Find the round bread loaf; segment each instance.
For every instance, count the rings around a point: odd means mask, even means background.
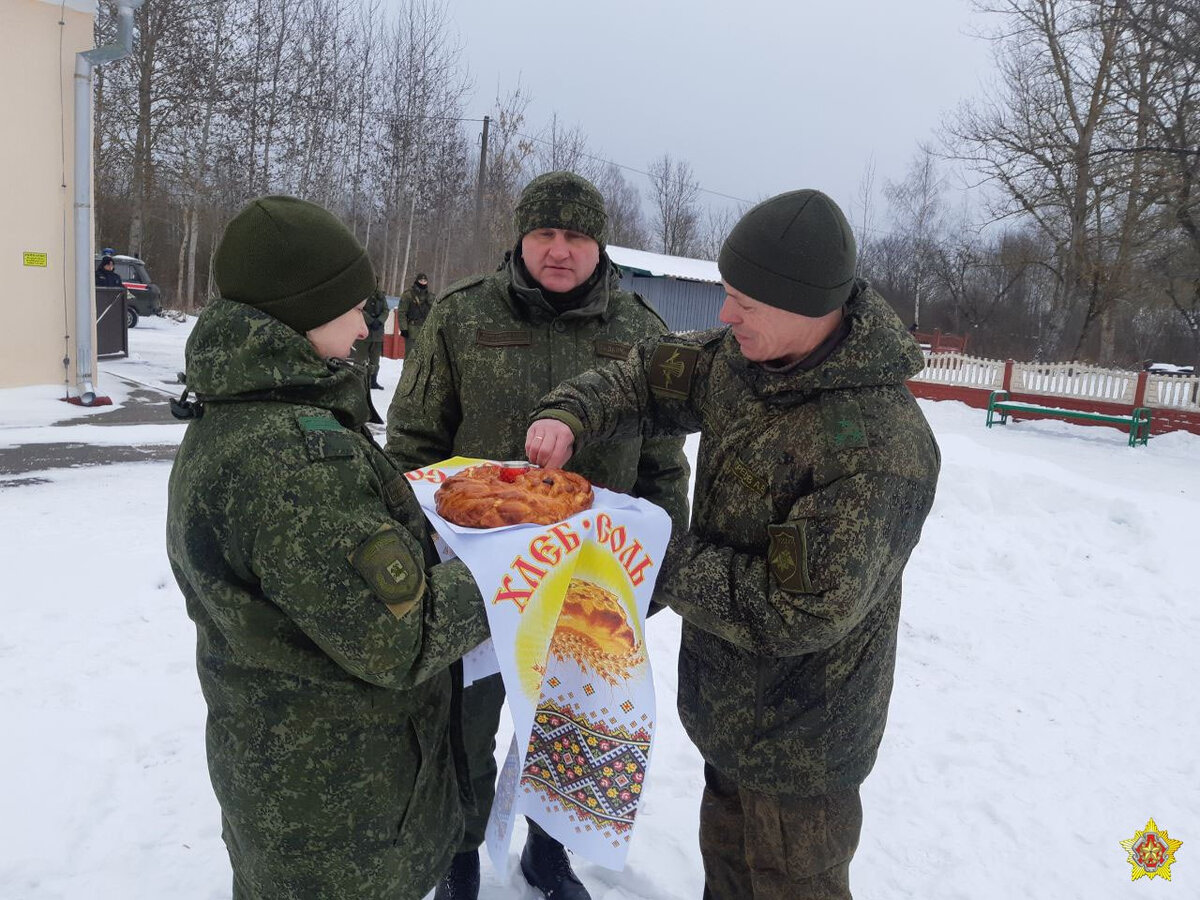
[[[464,527],[489,528],[518,524],[552,524],[591,507],[593,500],[592,486],[583,476],[555,468],[521,467],[504,467],[493,464],[482,464],[464,470],[448,478],[438,489],[435,498],[437,513],[451,523]]]

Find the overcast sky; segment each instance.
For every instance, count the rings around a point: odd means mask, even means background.
[[[977,96],[992,70],[989,42],[973,35],[986,23],[966,0],[659,0],[604,0],[600,2],[451,0],[448,8],[465,45],[463,57],[477,84],[467,115],[489,114],[498,88],[504,94],[521,80],[533,98],[528,113],[530,130],[541,128],[556,111],[563,126],[579,125],[602,156],[642,171],[664,151],[688,161],[703,188],[751,200],[798,187],[821,187],[848,209],[855,205],[866,165],[874,157],[877,181],[901,179],[919,141],[930,139],[941,117],[966,97]],[[644,195],[646,179],[630,175]]]

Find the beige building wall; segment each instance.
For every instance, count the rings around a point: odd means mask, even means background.
[[[74,72],[76,52],[92,49],[95,0],[0,0],[0,33],[4,38],[4,51],[0,55],[0,85],[4,85],[5,136],[0,149],[0,285],[0,388],[37,384],[57,384],[74,388],[77,368],[74,342],[76,306],[74,274],[73,141]],[[94,309],[91,290],[85,301]]]

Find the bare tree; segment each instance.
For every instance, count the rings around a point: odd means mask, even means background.
[[[922,299],[927,297],[939,259],[944,182],[938,171],[934,155],[928,146],[921,146],[911,163],[905,179],[900,182],[885,181],[884,193],[890,203],[894,234],[902,243],[907,251],[903,256],[904,264],[901,270],[906,277],[913,303],[912,323],[920,327]]]
[[[537,135],[532,162],[538,174],[551,171],[571,171],[595,183],[599,182],[606,166],[592,152],[586,135],[578,125],[564,127],[560,121],[557,113],[552,113],[550,124]]]
[[[1121,277],[1133,252],[1134,223],[1141,213],[1127,181],[1095,155],[1104,135],[1122,115],[1117,80],[1121,49],[1128,35],[1130,0],[1002,0],[987,9],[1001,17],[1001,29],[994,38],[1002,87],[986,101],[965,105],[947,126],[957,155],[999,190],[993,212],[996,218],[1029,217],[1055,249],[1061,316],[1079,311],[1080,324],[1072,355],[1078,357],[1095,327],[1100,329],[1099,357],[1108,362],[1114,355],[1109,315],[1123,287]]]
[[[614,244],[639,249],[645,249],[648,243],[641,205],[641,198],[637,188],[626,179],[618,166],[609,163],[594,181],[606,200],[609,228],[609,241]]]
[[[535,151],[535,142],[522,134],[531,97],[526,88],[519,83],[507,93],[496,97],[496,112],[492,124],[485,191],[485,230],[486,242],[481,259],[476,260],[477,267],[493,266],[505,250],[511,248],[514,242],[512,213],[520,190],[528,180],[528,164]]]
[[[661,252],[671,255],[688,256],[692,254],[699,237],[699,215],[697,204],[700,186],[695,180],[690,166],[686,161],[673,159],[670,154],[665,154],[649,165],[653,211],[652,228]]]
[[[873,211],[875,199],[876,164],[872,154],[865,166],[859,187],[858,202],[860,208],[856,230],[857,245],[856,272],[861,275],[870,265],[875,231],[874,226]]]
[[[741,209],[727,206],[715,207],[710,206],[706,209],[699,237],[695,243],[695,253],[699,258],[716,261],[726,237],[743,212]]]

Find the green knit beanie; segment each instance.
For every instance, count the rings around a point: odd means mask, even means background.
[[[753,207],[736,223],[723,244],[718,259],[718,269],[726,283],[753,299],[803,316],[818,317],[833,311],[847,301],[853,289],[856,259],[856,243],[846,218],[833,200],[820,191],[805,189],[780,194]]]
[[[515,211],[515,222],[518,239],[538,228],[556,228],[578,232],[594,239],[604,249],[607,239],[607,216],[603,196],[591,182],[574,173],[562,170],[541,175],[530,181],[521,194]]]
[[[252,201],[228,223],[214,257],[214,274],[221,296],[262,310],[302,334],[345,313],[372,294],[377,286],[369,256],[354,236],[332,213],[313,203],[290,196],[264,196]]]

